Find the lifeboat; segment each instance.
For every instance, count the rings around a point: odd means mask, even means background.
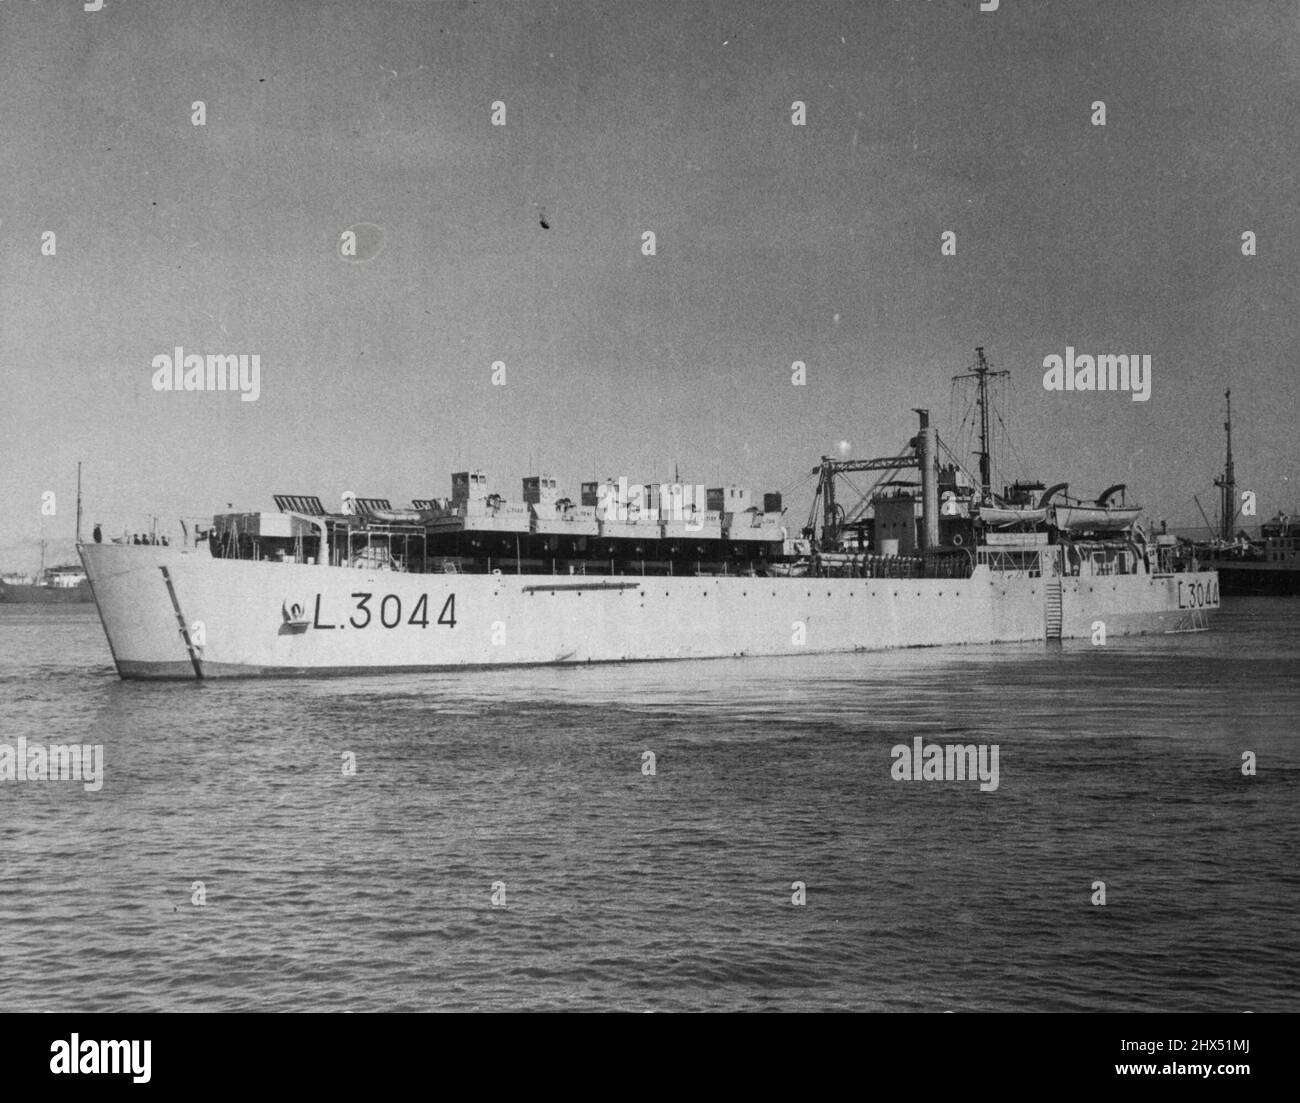
[[[1020,524],[1037,524],[1046,521],[1048,510],[1044,508],[1025,507],[1021,508],[1000,507],[980,505],[977,516],[988,526],[1003,527]]]
[[[1069,532],[1119,531],[1128,529],[1142,513],[1142,507],[1101,506],[1091,505],[1057,505],[1055,509],[1055,524],[1059,530]]]

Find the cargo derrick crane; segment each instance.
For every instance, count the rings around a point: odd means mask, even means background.
[[[843,528],[848,527],[844,507],[836,501],[835,476],[864,471],[886,471],[918,467],[918,458],[910,448],[908,452],[897,457],[866,460],[836,460],[823,455],[820,465],[812,472],[819,477],[807,526],[803,529],[805,536],[816,537],[819,501],[821,506],[822,520],[818,548],[825,549],[836,543]],[[863,511],[858,508],[870,502],[870,489],[850,512],[857,517]]]
[[[933,548],[938,546],[937,473],[936,469],[937,435],[929,425],[928,410],[917,409],[921,430],[898,456],[865,460],[836,460],[823,455],[820,465],[811,472],[819,477],[808,521],[803,531],[804,536],[814,540],[817,550],[828,550],[839,540],[842,530],[849,526],[849,520],[861,516],[870,500],[871,489],[847,513],[836,500],[835,480],[838,475],[864,471],[888,471],[918,467],[922,474],[924,530],[923,546]],[[817,532],[819,502],[822,516],[820,537]]]

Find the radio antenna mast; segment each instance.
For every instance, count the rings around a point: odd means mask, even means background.
[[[991,371],[982,347],[976,347],[976,364],[972,372],[952,377],[955,380],[975,378],[978,384],[977,401],[980,413],[980,449],[976,454],[979,458],[981,502],[986,504],[991,503],[991,460],[990,449],[988,389],[989,379],[1009,376],[1009,371]]]

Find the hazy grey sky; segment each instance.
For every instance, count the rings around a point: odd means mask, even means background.
[[[990,14],[973,1],[594,3],[109,0],[95,13],[67,0],[0,0],[0,435],[0,548],[36,534],[41,490],[60,493],[55,535],[71,535],[75,461],[84,459],[87,519],[138,529],[146,515],[201,516],[221,507],[272,508],[272,492],[423,497],[449,494],[451,470],[479,465],[512,497],[523,475],[546,468],[576,495],[578,480],[624,475],[785,489],[843,438],[858,456],[896,453],[914,427],[913,406],[930,406],[942,435],[950,420],[950,375],[967,367],[977,344],[1015,380],[1008,426],[1022,463],[1004,468],[1089,494],[1124,480],[1155,517],[1191,523],[1222,461],[1222,390],[1233,387],[1239,481],[1259,493],[1261,515],[1299,505],[1294,350],[1300,337],[1296,123],[1300,116],[1300,4],[1005,0]],[[1042,360],[1070,345],[1085,353],[1150,353],[1153,394],[1045,392]],[[152,359],[180,345],[188,352],[259,354],[261,395],[155,392]],[[358,226],[359,258],[341,256],[340,234]],[[807,362],[807,386],[791,386],[793,360]],[[1258,256],[1241,255],[1243,231],[1258,234]],[[957,255],[940,256],[941,234],[956,233]],[[793,101],[807,103],[807,125],[791,125]],[[506,126],[490,125],[494,100],[506,103]],[[656,234],[657,256],[641,255],[644,231]],[[506,386],[491,385],[496,360],[506,363]],[[1091,123],[1096,100],[1106,103],[1106,126]]]

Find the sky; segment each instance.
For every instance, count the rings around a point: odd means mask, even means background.
[[[1212,515],[1223,454],[1223,390],[1232,387],[1237,481],[1257,494],[1259,517],[1300,507],[1293,350],[1300,341],[1296,121],[1300,114],[1300,4],[1275,2],[1072,2],[893,0],[846,2],[371,2],[348,0],[107,0],[97,12],[69,0],[0,0],[0,554],[73,533],[76,464],[82,462],[86,520],[114,533],[235,509],[273,509],[272,493],[316,494],[335,509],[344,491],[405,501],[450,494],[450,472],[476,466],[514,498],[524,475],[546,470],[576,497],[579,481],[607,477],[782,489],[797,525],[812,501],[807,476],[822,454],[896,455],[926,407],[948,442],[964,411],[951,383],[981,347],[1006,379],[997,478],[1065,482],[1082,498],[1122,481],[1153,520],[1197,524],[1194,494]],[[1152,395],[1045,390],[1044,359],[1078,353],[1151,355]],[[188,353],[258,355],[260,393],[155,390],[154,359],[180,346]],[[41,518],[43,492],[55,492],[57,515]]]

